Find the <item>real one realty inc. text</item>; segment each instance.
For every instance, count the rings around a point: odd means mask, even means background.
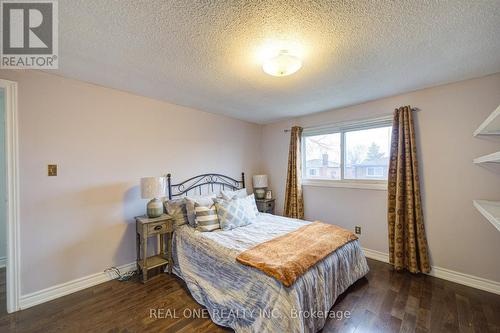
[[[350,311],[330,311],[314,310],[308,311],[291,309],[289,316],[284,316],[280,311],[273,309],[260,309],[248,310],[238,309],[234,310],[222,309],[215,309],[210,312],[205,308],[192,309],[188,308],[182,310],[163,308],[149,308],[149,314],[150,318],[156,319],[199,318],[232,318],[249,319],[258,317],[263,318],[275,319],[298,318],[320,318],[340,320],[347,319],[351,317]]]

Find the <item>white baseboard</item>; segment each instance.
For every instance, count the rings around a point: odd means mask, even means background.
[[[6,267],[7,262],[7,258],[5,257],[1,257],[0,260],[0,268],[2,268]]]
[[[428,275],[432,276],[467,286],[486,291],[500,295],[500,282],[494,281],[471,275],[466,274],[451,270],[435,266],[431,266],[431,271]],[[368,258],[387,263],[389,262],[389,254],[369,249],[363,248],[366,257]]]
[[[45,289],[21,296],[19,304],[20,309],[24,309],[61,297],[111,280],[117,277],[111,274],[103,272],[92,274],[87,276],[54,286]],[[136,269],[136,262],[126,264],[118,267],[121,273],[125,273]]]
[[[431,271],[429,275],[446,280],[479,289],[483,290],[500,295],[500,282],[498,282],[462,273],[439,267],[433,266]]]
[[[389,255],[386,253],[381,252],[365,248],[363,248],[364,253],[367,258],[373,259],[379,261],[386,262],[384,263],[389,263]]]

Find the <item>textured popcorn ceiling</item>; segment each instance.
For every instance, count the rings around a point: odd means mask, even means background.
[[[60,68],[58,74],[212,112],[260,123],[327,110],[430,86],[484,75],[500,71],[500,0],[410,1],[249,1],[65,0],[59,2]],[[278,78],[266,75],[261,68],[262,46],[276,45],[276,41],[286,41],[303,56],[303,68],[294,75]]]

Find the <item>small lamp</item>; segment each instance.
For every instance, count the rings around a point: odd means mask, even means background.
[[[144,199],[153,199],[148,202],[147,207],[147,216],[150,218],[155,218],[161,216],[163,213],[163,205],[160,199],[158,198],[165,197],[166,193],[166,181],[165,177],[148,177],[144,178],[141,178],[141,197]]]
[[[254,175],[253,178],[253,186],[255,193],[255,197],[258,199],[263,199],[265,198],[266,190],[268,186],[268,180],[267,175]]]

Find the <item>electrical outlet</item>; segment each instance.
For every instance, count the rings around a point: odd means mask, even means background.
[[[355,234],[361,234],[361,227],[359,226],[355,226]]]
[[[48,165],[48,176],[57,176],[57,165]]]

